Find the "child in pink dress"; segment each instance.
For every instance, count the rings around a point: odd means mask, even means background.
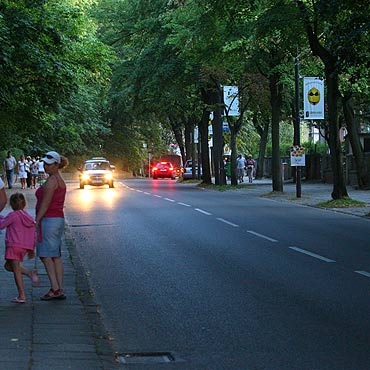
[[[26,269],[20,265],[27,253],[29,259],[33,258],[36,241],[36,231],[34,218],[23,209],[26,207],[26,200],[23,194],[19,193],[11,194],[10,201],[10,205],[13,211],[6,216],[0,216],[0,229],[6,228],[5,243],[5,256],[6,262],[4,266],[7,271],[13,272],[16,285],[18,289],[18,296],[11,301],[17,303],[26,303],[26,298],[23,281],[22,274],[27,275],[32,281],[32,286],[38,286],[39,280],[36,270],[30,270]]]

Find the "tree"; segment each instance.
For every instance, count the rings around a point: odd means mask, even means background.
[[[324,64],[326,82],[327,86],[327,96],[329,135],[329,143],[333,176],[333,184],[332,199],[339,199],[348,196],[344,176],[341,146],[339,139],[338,101],[340,96],[339,91],[339,72],[338,65],[339,63],[338,56],[335,52],[334,43],[331,35],[335,33],[335,23],[331,23],[340,12],[339,6],[337,2],[329,1],[325,1],[325,4],[321,1],[314,2],[314,6],[310,9],[306,3],[302,1],[297,1],[305,26],[308,39],[313,55],[318,56]],[[326,35],[325,40],[320,36],[323,30]]]
[[[95,38],[94,24],[87,14],[92,1],[41,1],[9,0],[0,2],[0,27],[1,33],[0,54],[0,122],[4,128],[2,145],[7,146],[11,143],[22,148],[25,152],[37,154],[49,148],[61,150],[66,154],[84,150],[108,131],[101,114],[104,110],[105,94],[108,86],[110,69],[108,64],[112,57],[109,49]],[[67,149],[65,146],[65,139],[70,143]]]

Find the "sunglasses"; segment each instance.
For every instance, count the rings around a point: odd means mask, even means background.
[[[50,160],[54,160],[54,162],[52,163],[46,163],[45,161],[45,165],[49,165],[56,164],[57,162],[57,161],[53,156],[49,155],[45,155],[44,157]]]

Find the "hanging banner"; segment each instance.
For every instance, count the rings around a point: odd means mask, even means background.
[[[305,148],[301,146],[293,146],[290,148],[291,166],[305,166]]]
[[[230,116],[239,116],[239,106],[238,91],[238,87],[236,86],[223,86],[225,110],[229,113],[227,114]]]
[[[304,80],[303,96],[304,106],[304,118],[302,119],[311,120],[324,119],[324,80],[319,77],[305,77]]]

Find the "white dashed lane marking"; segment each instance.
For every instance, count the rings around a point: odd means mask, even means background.
[[[334,260],[332,260],[322,256],[305,250],[297,247],[288,247],[291,249],[296,251],[310,256],[323,261],[325,262],[332,263],[336,261]]]
[[[164,200],[171,202],[175,202],[175,200],[168,198],[164,198]]]
[[[191,207],[191,205],[185,203],[179,202],[178,203],[179,205],[187,207]]]
[[[362,271],[359,270],[355,271],[355,273],[365,276],[370,278],[370,273],[366,271]]]
[[[196,211],[206,215],[212,215],[212,214],[204,210],[197,208],[195,208]]]
[[[219,219],[219,221],[234,227],[238,227],[240,226],[236,224],[226,220],[222,218],[217,218],[218,221]]]
[[[275,239],[274,239],[262,234],[249,230],[247,232],[258,237],[268,240],[272,242],[279,242]]]

